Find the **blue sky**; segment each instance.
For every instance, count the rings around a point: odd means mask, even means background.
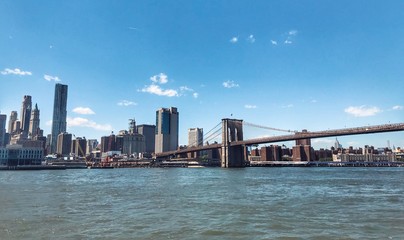
[[[398,1],[196,1],[29,1],[1,0],[0,5],[0,112],[9,115],[12,110],[20,111],[23,95],[30,95],[41,111],[41,129],[50,134],[52,116],[54,85],[58,82],[69,86],[68,107],[68,132],[88,138],[96,138],[128,128],[128,119],[135,118],[138,124],[155,124],[155,110],[161,107],[176,106],[180,113],[180,144],[187,144],[187,128],[202,127],[206,132],[226,117],[238,118],[252,123],[284,129],[313,131],[400,122],[404,121],[404,1]],[[390,140],[391,145],[404,147],[404,133],[396,133],[342,137],[338,139],[343,146],[361,147],[366,144],[382,147]],[[281,133],[245,127],[245,138],[276,135]],[[332,146],[335,138],[312,140],[315,148]]]

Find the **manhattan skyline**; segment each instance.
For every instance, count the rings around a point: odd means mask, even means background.
[[[266,126],[284,129],[313,131],[402,122],[404,118],[403,82],[404,18],[403,1],[341,1],[337,2],[291,1],[177,1],[124,1],[114,4],[104,1],[43,1],[39,5],[32,1],[0,1],[0,90],[0,111],[9,118],[11,111],[17,111],[20,120],[21,97],[30,95],[41,111],[41,127],[45,134],[50,134],[55,83],[69,85],[69,96],[67,102],[67,131],[91,140],[127,128],[128,120],[134,118],[138,124],[155,124],[155,111],[160,108],[176,107],[181,114],[179,122],[179,145],[186,145],[188,128],[203,128],[206,133],[224,118],[231,117]],[[339,142],[344,146],[362,147],[366,144],[382,147],[387,145],[388,140],[397,147],[404,147],[403,132],[339,137]],[[328,148],[334,144],[335,138],[312,140],[312,146]],[[270,131],[246,131],[246,138],[284,134]]]

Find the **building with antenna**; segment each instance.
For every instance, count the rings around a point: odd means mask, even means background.
[[[29,129],[29,135],[33,138],[37,136],[42,136],[43,134],[40,128],[40,111],[38,108],[37,104],[35,104],[35,108],[32,110],[31,115]]]
[[[137,157],[145,152],[145,141],[144,136],[138,133],[137,134],[136,122],[134,118],[133,119],[129,119],[129,125],[128,130],[130,131],[120,131],[120,133],[116,136],[116,140],[118,149],[116,150],[120,150],[122,154],[129,155],[127,156],[133,155]]]

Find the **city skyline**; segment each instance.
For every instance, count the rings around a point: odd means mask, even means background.
[[[134,2],[125,1],[115,7],[107,2],[44,2],[41,6],[28,2],[2,1],[0,5],[0,26],[3,30],[0,36],[0,87],[2,91],[0,99],[0,111],[9,119],[11,111],[17,111],[20,120],[21,96],[30,95],[41,111],[41,126],[45,135],[51,133],[52,108],[54,83],[69,85],[69,96],[67,104],[67,132],[96,139],[127,128],[127,121],[134,116],[139,124],[155,124],[155,110],[164,107],[177,107],[181,114],[179,130],[179,145],[187,145],[187,132],[189,128],[203,128],[207,132],[224,118],[231,117],[262,125],[284,129],[313,131],[402,122],[404,118],[402,91],[404,84],[402,77],[404,73],[402,55],[404,31],[401,27],[404,23],[403,3],[399,1],[361,3],[346,1],[336,3],[329,1],[318,3],[304,1],[300,3],[256,1],[253,5],[240,0],[230,3],[196,1],[179,3],[138,1]],[[356,136],[339,137],[340,145],[359,147],[369,144],[379,147],[387,146],[387,141],[397,147],[404,147],[403,132]],[[312,139],[312,145],[316,148],[333,146],[335,138]],[[246,130],[247,138],[284,133],[250,131]]]

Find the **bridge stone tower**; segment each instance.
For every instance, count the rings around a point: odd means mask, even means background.
[[[245,167],[244,151],[244,147],[240,145],[235,146],[231,146],[231,142],[239,141],[243,141],[243,125],[242,120],[231,119],[225,118],[227,119],[222,119],[222,138],[221,167],[226,168],[241,167]]]

